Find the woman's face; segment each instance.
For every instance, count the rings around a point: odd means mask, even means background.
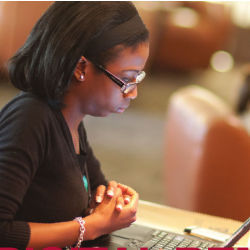
[[[85,68],[85,78],[81,85],[81,91],[79,88],[79,94],[81,106],[81,111],[84,115],[88,114],[94,116],[106,116],[111,113],[121,113],[125,111],[128,107],[131,101],[137,97],[137,87],[131,92],[125,95],[121,91],[121,87],[112,81],[106,74],[101,71],[97,70],[95,66],[91,62],[87,61]],[[116,76],[122,79],[126,78],[132,83],[139,71],[143,70],[149,54],[149,44],[146,42],[140,44],[136,49],[129,47],[124,49],[120,52],[118,57],[110,62],[106,64],[106,69]]]

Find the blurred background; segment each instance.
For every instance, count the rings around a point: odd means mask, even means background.
[[[242,214],[215,210],[209,211],[200,197],[205,197],[211,207],[216,207],[214,195],[224,185],[229,192],[236,182],[246,183],[238,190],[234,189],[231,194],[243,198],[240,194],[245,190],[244,195],[249,194],[250,166],[250,151],[249,142],[250,120],[249,108],[250,84],[250,2],[219,2],[163,1],[145,2],[134,2],[142,18],[150,31],[150,58],[146,67],[147,77],[138,90],[138,97],[123,115],[111,115],[105,118],[86,117],[85,122],[89,140],[97,156],[108,179],[113,179],[130,186],[138,191],[141,199],[187,209],[240,219],[244,219],[249,212],[250,201],[244,198],[242,206],[246,207]],[[0,109],[18,92],[9,82],[6,67],[7,61],[24,42],[37,19],[52,2],[0,2]],[[214,125],[219,120],[223,120],[225,126],[219,134],[225,134],[222,140],[213,140],[212,147],[219,154],[215,156],[207,155],[210,135]],[[207,183],[204,188],[198,179],[209,175],[212,167],[218,169],[217,176],[209,178],[210,183],[219,180],[220,184],[214,189]],[[222,200],[226,204],[228,195],[222,189],[222,197],[218,195],[217,200]],[[236,146],[220,153],[221,149],[230,144]],[[238,169],[242,176],[237,177],[230,169]],[[229,173],[226,180],[222,183],[224,171]],[[230,139],[235,132],[240,139]],[[214,158],[214,163],[203,163]],[[205,192],[197,194],[198,189]],[[224,132],[230,127],[230,132]],[[204,205],[197,205],[200,201]]]

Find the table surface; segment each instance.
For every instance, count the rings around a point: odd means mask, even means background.
[[[167,206],[141,200],[140,199],[138,210],[136,223],[165,230],[183,234],[184,228],[188,226],[198,226],[211,229],[231,235],[233,233],[242,225],[242,222],[231,219],[208,215],[195,212],[188,211]],[[241,247],[249,247],[250,241],[250,232],[248,232],[237,244],[236,246]]]

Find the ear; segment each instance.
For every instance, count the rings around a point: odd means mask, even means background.
[[[87,59],[83,56],[81,56],[80,60],[78,62],[74,72],[74,76],[77,82],[83,82],[85,79],[85,74],[87,62]]]

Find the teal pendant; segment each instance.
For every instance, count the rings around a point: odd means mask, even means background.
[[[86,177],[84,174],[83,179],[84,186],[87,192],[88,192],[88,182]]]

